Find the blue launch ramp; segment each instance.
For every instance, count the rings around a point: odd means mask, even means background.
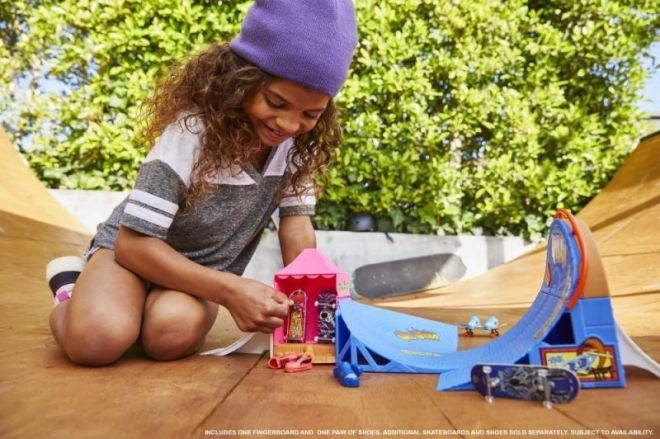
[[[347,299],[339,301],[339,308],[337,314],[336,342],[337,350],[336,354],[337,362],[345,361],[363,366],[364,371],[381,372],[433,373],[438,371],[436,365],[439,358],[457,351],[458,341],[456,326],[404,314],[366,305]]]
[[[437,331],[439,337],[457,337],[457,328],[453,325],[445,325],[434,321],[434,327],[410,323],[411,316],[400,317],[399,313],[381,310],[373,311],[371,307],[346,300],[340,302],[337,314],[337,361],[345,361],[362,366],[365,371],[376,372],[399,372],[438,373],[442,374],[437,390],[471,387],[470,370],[475,363],[517,363],[542,342],[561,317],[576,289],[580,273],[581,255],[571,229],[565,221],[555,220],[550,227],[547,255],[546,274],[537,297],[521,320],[501,336],[482,346],[464,351],[455,351],[455,345],[440,346],[413,338],[408,341],[402,339],[393,341],[396,333],[413,329]]]

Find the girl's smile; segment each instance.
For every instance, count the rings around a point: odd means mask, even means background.
[[[246,104],[246,112],[253,126],[256,133],[264,147],[271,147],[279,145],[288,138],[311,131],[316,125],[318,120],[330,101],[330,97],[320,92],[309,89],[287,80],[281,79],[274,79],[271,83],[254,95]]]

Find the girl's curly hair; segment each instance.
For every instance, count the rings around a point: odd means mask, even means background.
[[[261,147],[260,143],[244,110],[245,103],[256,93],[270,83],[274,77],[236,55],[226,43],[216,43],[191,58],[185,63],[175,64],[169,74],[161,78],[152,94],[144,103],[144,116],[146,120],[146,136],[149,146],[153,147],[157,139],[170,124],[175,123],[184,115],[183,122],[187,127],[192,126],[192,119],[202,119],[204,128],[200,134],[200,151],[192,170],[187,209],[197,200],[210,193],[213,185],[207,179],[223,169],[233,172],[234,166],[241,170],[256,157]],[[295,196],[299,197],[309,190],[310,184],[318,176],[321,180],[321,188],[327,183],[326,167],[333,159],[341,139],[337,110],[331,99],[313,130],[295,138],[290,157],[295,169],[290,182]]]

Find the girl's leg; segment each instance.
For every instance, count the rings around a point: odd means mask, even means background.
[[[146,299],[141,335],[142,346],[150,357],[157,360],[172,360],[188,356],[198,351],[201,347],[207,334],[215,322],[218,310],[217,304],[177,291],[154,287]]]
[[[75,363],[83,365],[100,366],[115,362],[130,347],[135,343],[139,336],[146,295],[146,286],[143,280],[130,271],[116,264],[113,251],[106,249],[98,249],[90,259],[76,282],[71,299],[56,305],[50,315],[50,327],[55,338],[70,359]]]

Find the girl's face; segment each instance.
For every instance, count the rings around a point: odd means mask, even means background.
[[[276,146],[291,137],[311,131],[316,125],[318,120],[330,101],[330,97],[320,92],[309,89],[284,79],[275,79],[257,93],[247,102],[245,109],[248,116],[259,139],[264,147],[271,147]]]

